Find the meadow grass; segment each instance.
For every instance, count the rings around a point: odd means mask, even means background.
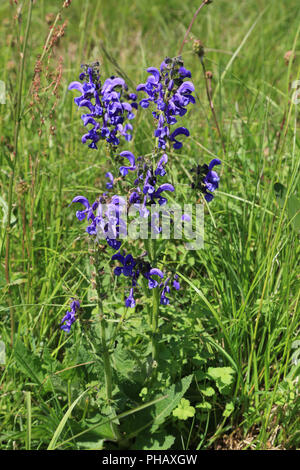
[[[198,102],[184,119],[192,135],[183,151],[172,160],[172,176],[179,182],[177,191],[186,199],[185,187],[193,164],[209,162],[215,155],[222,160],[220,188],[213,202],[205,210],[205,248],[194,252],[171,253],[184,288],[179,300],[162,313],[173,327],[173,333],[166,328],[167,340],[177,345],[179,357],[162,357],[174,376],[195,372],[195,384],[186,396],[202,416],[182,422],[173,448],[209,449],[214,448],[291,449],[299,447],[299,399],[298,394],[299,356],[299,215],[293,209],[299,189],[299,119],[292,98],[292,83],[300,78],[299,55],[300,13],[297,0],[287,2],[250,0],[216,0],[200,12],[182,54],[186,68],[191,69]],[[0,104],[1,139],[0,170],[0,247],[1,251],[0,282],[1,340],[6,344],[6,363],[0,366],[0,436],[2,449],[41,449],[60,445],[64,449],[86,448],[81,439],[71,437],[90,429],[88,441],[100,447],[108,425],[101,421],[100,431],[94,411],[96,399],[93,393],[83,391],[104,380],[100,359],[82,350],[81,345],[95,304],[90,287],[91,270],[87,242],[70,202],[78,193],[94,197],[103,189],[107,164],[105,146],[94,152],[81,143],[82,123],[66,86],[79,75],[80,64],[100,60],[104,76],[124,71],[129,85],[145,82],[146,67],[159,65],[166,56],[176,56],[193,13],[201,3],[175,0],[75,1],[57,17],[57,26],[67,21],[64,34],[48,53],[43,47],[63,1],[40,1],[33,4],[21,92],[22,102],[18,99],[20,51],[25,40],[29,1],[17,6],[3,1],[0,6],[1,44],[0,53],[1,79],[6,85],[6,104]],[[218,397],[211,398],[199,382],[209,367],[230,367],[235,373],[230,395],[216,388]],[[205,46],[205,67],[213,73],[212,88],[214,105],[224,144],[224,150],[208,104],[201,63],[192,50],[192,38],[201,40]],[[59,324],[72,296],[79,296],[86,312],[70,337],[61,332]],[[57,101],[51,87],[42,92],[38,103],[30,93],[37,57],[43,50],[41,84],[45,89],[54,79],[62,56],[62,73]],[[139,116],[131,148],[139,155],[151,152],[151,123]],[[122,290],[108,274],[105,283],[108,294],[103,300],[105,311],[124,315]],[[17,126],[18,158],[14,170],[10,224],[7,228],[10,177],[13,166]],[[128,435],[132,434],[133,412],[122,411],[119,417]],[[5,271],[8,228],[10,237],[9,282]],[[285,188],[284,198],[276,198],[274,184],[280,182]],[[139,346],[127,328],[128,343],[139,352]],[[297,57],[285,64],[284,56],[288,50]],[[139,328],[138,314],[132,314],[132,326]],[[173,432],[169,421],[164,432]],[[135,410],[142,404],[133,400]]]

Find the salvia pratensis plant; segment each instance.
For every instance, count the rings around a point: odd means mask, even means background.
[[[185,68],[182,57],[173,58],[166,57],[158,67],[148,67],[146,81],[138,85],[134,91],[130,91],[123,78],[112,76],[103,80],[99,63],[84,64],[78,80],[71,82],[68,89],[79,93],[73,100],[81,112],[81,119],[86,130],[81,139],[90,149],[97,150],[101,144],[109,147],[105,187],[103,192],[93,202],[82,194],[73,198],[72,203],[82,205],[76,212],[77,219],[81,222],[85,221],[85,229],[93,249],[92,261],[94,266],[101,334],[103,362],[106,385],[106,401],[112,407],[113,376],[107,336],[107,321],[103,312],[103,296],[101,276],[102,252],[109,252],[114,276],[126,279],[127,291],[124,299],[125,309],[134,309],[138,304],[143,305],[143,295],[150,298],[146,305],[151,305],[149,318],[152,348],[152,363],[149,376],[155,378],[159,361],[158,340],[159,312],[160,306],[167,306],[181,288],[176,268],[169,268],[160,257],[162,240],[158,239],[162,229],[160,214],[167,215],[174,222],[168,210],[168,197],[177,193],[167,170],[174,152],[182,149],[190,135],[188,128],[181,125],[181,119],[196,102],[191,72]],[[151,113],[154,124],[152,137],[153,145],[150,155],[138,155],[127,149],[123,149],[124,144],[131,141],[134,128],[134,118],[137,113]],[[198,165],[190,171],[194,177],[189,191],[203,194],[206,202],[211,202],[219,183],[219,177],[214,168],[222,162],[217,157],[208,164]],[[145,222],[148,232],[142,239],[143,245],[127,241],[127,219],[133,214]],[[62,320],[60,328],[68,334],[76,318],[80,305],[78,300],[72,299],[71,307]],[[116,441],[120,439],[118,425],[111,424]],[[181,220],[187,220],[189,216],[184,214]],[[123,195],[117,194],[121,187]]]

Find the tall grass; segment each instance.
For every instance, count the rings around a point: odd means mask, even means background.
[[[201,64],[193,53],[191,39],[184,45],[182,56],[193,75],[198,101],[188,117],[192,139],[171,169],[182,183],[193,163],[207,161],[218,155],[223,162],[220,191],[206,213],[205,250],[182,254],[177,269],[186,285],[180,306],[186,325],[181,326],[178,308],[171,309],[178,321],[180,335],[189,330],[190,341],[199,342],[215,360],[215,365],[230,365],[237,372],[233,394],[234,412],[228,417],[208,412],[208,426],[196,432],[187,428],[184,442],[193,431],[192,448],[207,448],[230,445],[242,448],[298,448],[299,442],[297,385],[299,340],[299,254],[297,216],[291,217],[289,202],[299,191],[299,119],[292,98],[291,82],[300,79],[299,56],[299,27],[300,13],[297,0],[287,2],[265,1],[263,10],[259,0],[235,1],[217,0],[202,10],[191,30],[192,38],[199,39],[205,44],[205,67],[213,73],[212,88],[215,111],[225,146],[224,151],[207,99]],[[77,386],[93,366],[89,355],[74,363],[69,348],[76,352],[86,327],[83,317],[71,339],[60,332],[59,323],[71,296],[79,295],[88,312],[94,308],[89,286],[91,274],[86,243],[74,218],[74,210],[68,206],[74,196],[81,193],[95,195],[103,188],[106,157],[104,149],[94,152],[81,144],[81,122],[66,86],[78,75],[80,64],[100,59],[105,75],[115,74],[115,63],[136,84],[144,82],[146,66],[158,66],[164,57],[176,55],[194,11],[201,2],[184,3],[178,0],[100,1],[73,2],[69,8],[61,9],[62,1],[51,2],[41,1],[33,5],[30,31],[28,36],[29,1],[17,6],[4,2],[0,6],[1,44],[0,53],[1,79],[6,83],[7,103],[0,106],[1,137],[0,172],[0,247],[1,251],[0,282],[1,340],[6,344],[6,364],[0,367],[0,432],[3,448],[36,449],[52,446],[64,426],[66,448],[81,448],[76,440],[69,439],[79,431],[68,423],[77,398],[82,405],[76,422],[86,421],[93,398],[80,399]],[[38,55],[42,55],[43,74],[56,72],[61,55],[63,65],[59,98],[56,103],[51,88],[40,93],[40,101],[30,104],[33,73]],[[140,154],[149,152],[149,124],[142,120],[134,137],[135,147]],[[43,49],[56,17],[58,26],[67,20],[65,33],[49,51]],[[110,282],[106,281],[110,299],[104,299],[104,309],[121,309]],[[284,185],[287,192],[280,203],[273,186],[277,181]],[[284,56],[288,50],[297,58],[285,65]],[[50,85],[52,77],[41,75],[42,87]],[[30,352],[37,358],[36,370],[29,361]],[[71,373],[70,366],[78,373],[78,382]],[[19,57],[23,46],[28,54]],[[193,333],[189,323],[198,326]]]

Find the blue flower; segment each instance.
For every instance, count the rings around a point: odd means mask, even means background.
[[[108,178],[109,178],[109,182],[106,183],[107,190],[108,189],[113,189],[114,183],[114,178],[112,174],[113,173],[107,172],[105,176]]]
[[[68,333],[70,333],[71,325],[75,322],[76,318],[76,312],[80,309],[80,305],[79,301],[75,300],[73,300],[70,305],[71,310],[66,312],[66,314],[63,318],[60,325],[61,325],[60,328],[64,331]]]
[[[83,211],[77,211],[76,213],[76,217],[81,221],[87,218],[87,220],[92,220],[92,222],[95,218],[94,213],[95,208],[96,210],[98,203],[94,203],[91,207],[88,199],[83,196],[76,196],[72,201],[72,203],[80,203],[86,207],[87,208]]]
[[[153,268],[149,270],[149,272],[144,273],[144,278],[145,276],[148,280],[148,285],[149,289],[152,289],[158,286],[159,285],[157,280],[154,279],[150,276],[157,276],[163,279],[164,275],[162,271],[156,268]]]
[[[129,295],[126,299],[125,302],[125,306],[128,308],[134,308],[135,306],[135,300],[133,296],[133,288],[130,289],[130,293]]]
[[[168,305],[170,302],[169,298],[165,295],[168,294],[170,292],[170,288],[167,284],[168,280],[167,280],[164,285],[163,289],[161,293],[160,299],[160,303],[163,305]]]
[[[168,305],[170,301],[166,294],[169,294],[171,290],[169,283],[171,279],[171,277],[168,277],[165,282],[159,286],[163,288],[160,297],[160,303],[163,305]],[[180,285],[178,281],[178,276],[176,273],[173,278],[173,282],[172,287],[176,290],[178,291],[180,289]]]
[[[163,205],[167,203],[167,199],[165,197],[161,196],[161,193],[165,191],[169,191],[173,192],[175,190],[173,186],[172,185],[168,183],[165,183],[158,187],[158,189],[151,194],[150,193],[151,201],[155,203],[155,199],[159,199],[158,200],[159,205]]]
[[[133,129],[131,124],[124,122],[135,117],[133,110],[137,109],[136,94],[127,92],[128,88],[124,80],[118,77],[110,77],[101,85],[99,69],[99,64],[97,63],[90,66],[83,66],[84,70],[79,77],[83,82],[74,81],[70,83],[69,90],[78,90],[82,95],[73,99],[79,108],[87,108],[88,113],[81,115],[84,126],[93,126],[82,136],[82,143],[90,142],[88,146],[93,149],[97,149],[97,141],[104,140],[115,146],[119,145],[121,136],[130,141],[132,137],[130,133]]]
[[[128,166],[121,166],[120,168],[120,172],[122,176],[126,176],[127,175],[129,171],[133,171],[136,169],[135,162],[135,158],[133,154],[131,152],[127,151],[124,151],[120,153],[120,157],[125,158],[129,161],[130,165]]]
[[[170,140],[175,143],[173,145],[174,149],[179,149],[181,148],[183,144],[177,140],[176,140],[175,136],[176,137],[179,135],[184,135],[188,137],[190,135],[189,130],[183,127],[178,127],[170,136]]]
[[[141,258],[133,258],[132,254],[127,254],[118,252],[112,256],[111,260],[116,260],[120,262],[121,266],[117,266],[114,270],[114,274],[118,276],[122,274],[126,277],[131,278],[131,287],[129,296],[125,299],[125,303],[126,307],[134,308],[135,302],[133,295],[133,289],[137,287],[138,283],[138,280],[141,275],[148,280],[148,288],[151,289],[158,287],[159,285],[157,278],[164,279],[164,273],[160,269],[151,267],[150,263]]]
[[[159,148],[165,149],[168,141],[175,142],[173,146],[176,150],[182,147],[182,143],[175,140],[176,134],[170,134],[170,126],[174,125],[177,121],[176,116],[183,116],[187,111],[186,107],[191,103],[195,104],[195,99],[192,94],[194,91],[194,84],[190,81],[184,81],[185,78],[191,78],[191,72],[184,68],[181,57],[172,59],[167,58],[162,63],[159,70],[153,67],[149,67],[147,71],[150,75],[147,79],[146,83],[138,85],[137,91],[144,91],[148,96],[140,101],[141,108],[148,108],[152,101],[156,106],[156,110],[152,113],[154,117],[158,122],[154,134],[157,139]],[[185,136],[189,135],[188,131],[184,130]]]
[[[198,165],[194,168],[191,169],[191,172],[195,173],[194,181],[191,185],[193,189],[196,189],[203,193],[205,198],[207,202],[210,202],[214,197],[212,193],[218,188],[220,179],[217,173],[213,170],[214,166],[222,164],[218,158],[214,158],[207,166],[206,164],[202,165]]]
[[[164,176],[166,173],[165,166],[168,161],[168,159],[167,154],[164,153],[158,162],[157,167],[155,171],[155,175],[157,175]]]
[[[173,283],[173,287],[175,290],[179,290],[180,288],[180,284],[178,280],[178,276],[176,273],[174,276]]]
[[[218,159],[213,159],[210,163],[208,169],[209,170],[206,175],[204,179],[204,183],[207,189],[207,190],[212,192],[216,189],[218,188],[220,179],[217,173],[211,169],[216,165],[220,165],[221,161]]]
[[[136,264],[136,262],[132,256],[131,254],[124,256],[119,253],[113,255],[111,259],[113,260],[117,260],[124,266],[119,266],[115,268],[114,273],[115,275],[119,276],[122,274],[127,277],[132,277],[133,275],[133,271]]]
[[[125,222],[122,218],[122,214],[126,208],[126,203],[124,199],[118,196],[113,196],[108,204],[106,204],[106,211],[104,212],[101,204],[106,201],[104,197],[99,198],[91,206],[88,199],[83,196],[78,196],[73,199],[72,203],[80,203],[85,206],[85,210],[76,212],[77,219],[81,221],[86,218],[90,223],[86,229],[87,233],[91,236],[97,236],[106,239],[109,246],[118,251],[122,243],[119,239],[121,234],[126,234],[127,230]]]

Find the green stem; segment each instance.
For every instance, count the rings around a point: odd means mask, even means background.
[[[182,52],[184,45],[186,42],[191,29],[201,9],[206,5],[212,2],[210,1],[212,0],[204,0],[194,14],[194,15],[187,29],[183,40],[180,47],[178,54],[180,56]]]
[[[106,399],[107,403],[110,407],[113,414],[115,414],[115,411],[112,405],[112,392],[113,388],[112,377],[112,372],[110,356],[109,349],[108,350],[106,331],[107,323],[104,317],[103,312],[103,308],[101,298],[101,281],[99,273],[100,259],[98,248],[96,248],[95,260],[96,282],[97,297],[98,307],[100,322],[100,328],[101,342],[104,370],[106,393]],[[112,422],[111,423],[111,428],[113,432],[115,439],[119,442],[122,438],[118,429],[118,425]]]
[[[106,321],[103,316],[100,302],[98,302],[99,310],[100,321],[101,339],[102,351],[104,366],[105,377],[106,391],[106,395],[107,403],[111,406],[112,396],[112,373],[111,368],[109,351],[107,347],[106,332]]]
[[[158,351],[157,336],[158,331],[159,311],[159,288],[157,287],[152,290],[152,299],[153,303],[152,308],[151,322],[152,334],[151,340],[152,346],[152,358],[154,371],[157,366]],[[149,258],[152,267],[155,262],[155,240],[151,239],[145,240]]]
[[[17,94],[14,127],[14,157],[12,161],[8,193],[8,210],[6,228],[5,232],[6,234],[5,268],[5,275],[7,284],[10,285],[10,230],[12,210],[13,194],[14,181],[18,158],[18,144],[21,119],[21,111],[22,95],[24,72],[25,59],[26,55],[29,33],[31,21],[33,0],[29,0],[29,7],[25,34],[20,63],[18,89]],[[11,340],[11,345],[13,344],[14,328],[14,314],[12,306],[10,305]],[[9,295],[9,303],[11,304],[11,295]]]
[[[159,309],[159,288],[157,287],[153,289],[153,301],[152,322],[152,354],[153,366],[157,366],[158,351],[157,336],[158,331]]]
[[[208,77],[203,57],[200,57],[200,61],[202,66],[203,74],[205,82],[206,88],[206,92],[209,105],[215,122],[216,127],[221,143],[224,155],[226,154],[226,150],[223,138],[218,122],[214,107],[212,94],[211,83],[211,78]]]

